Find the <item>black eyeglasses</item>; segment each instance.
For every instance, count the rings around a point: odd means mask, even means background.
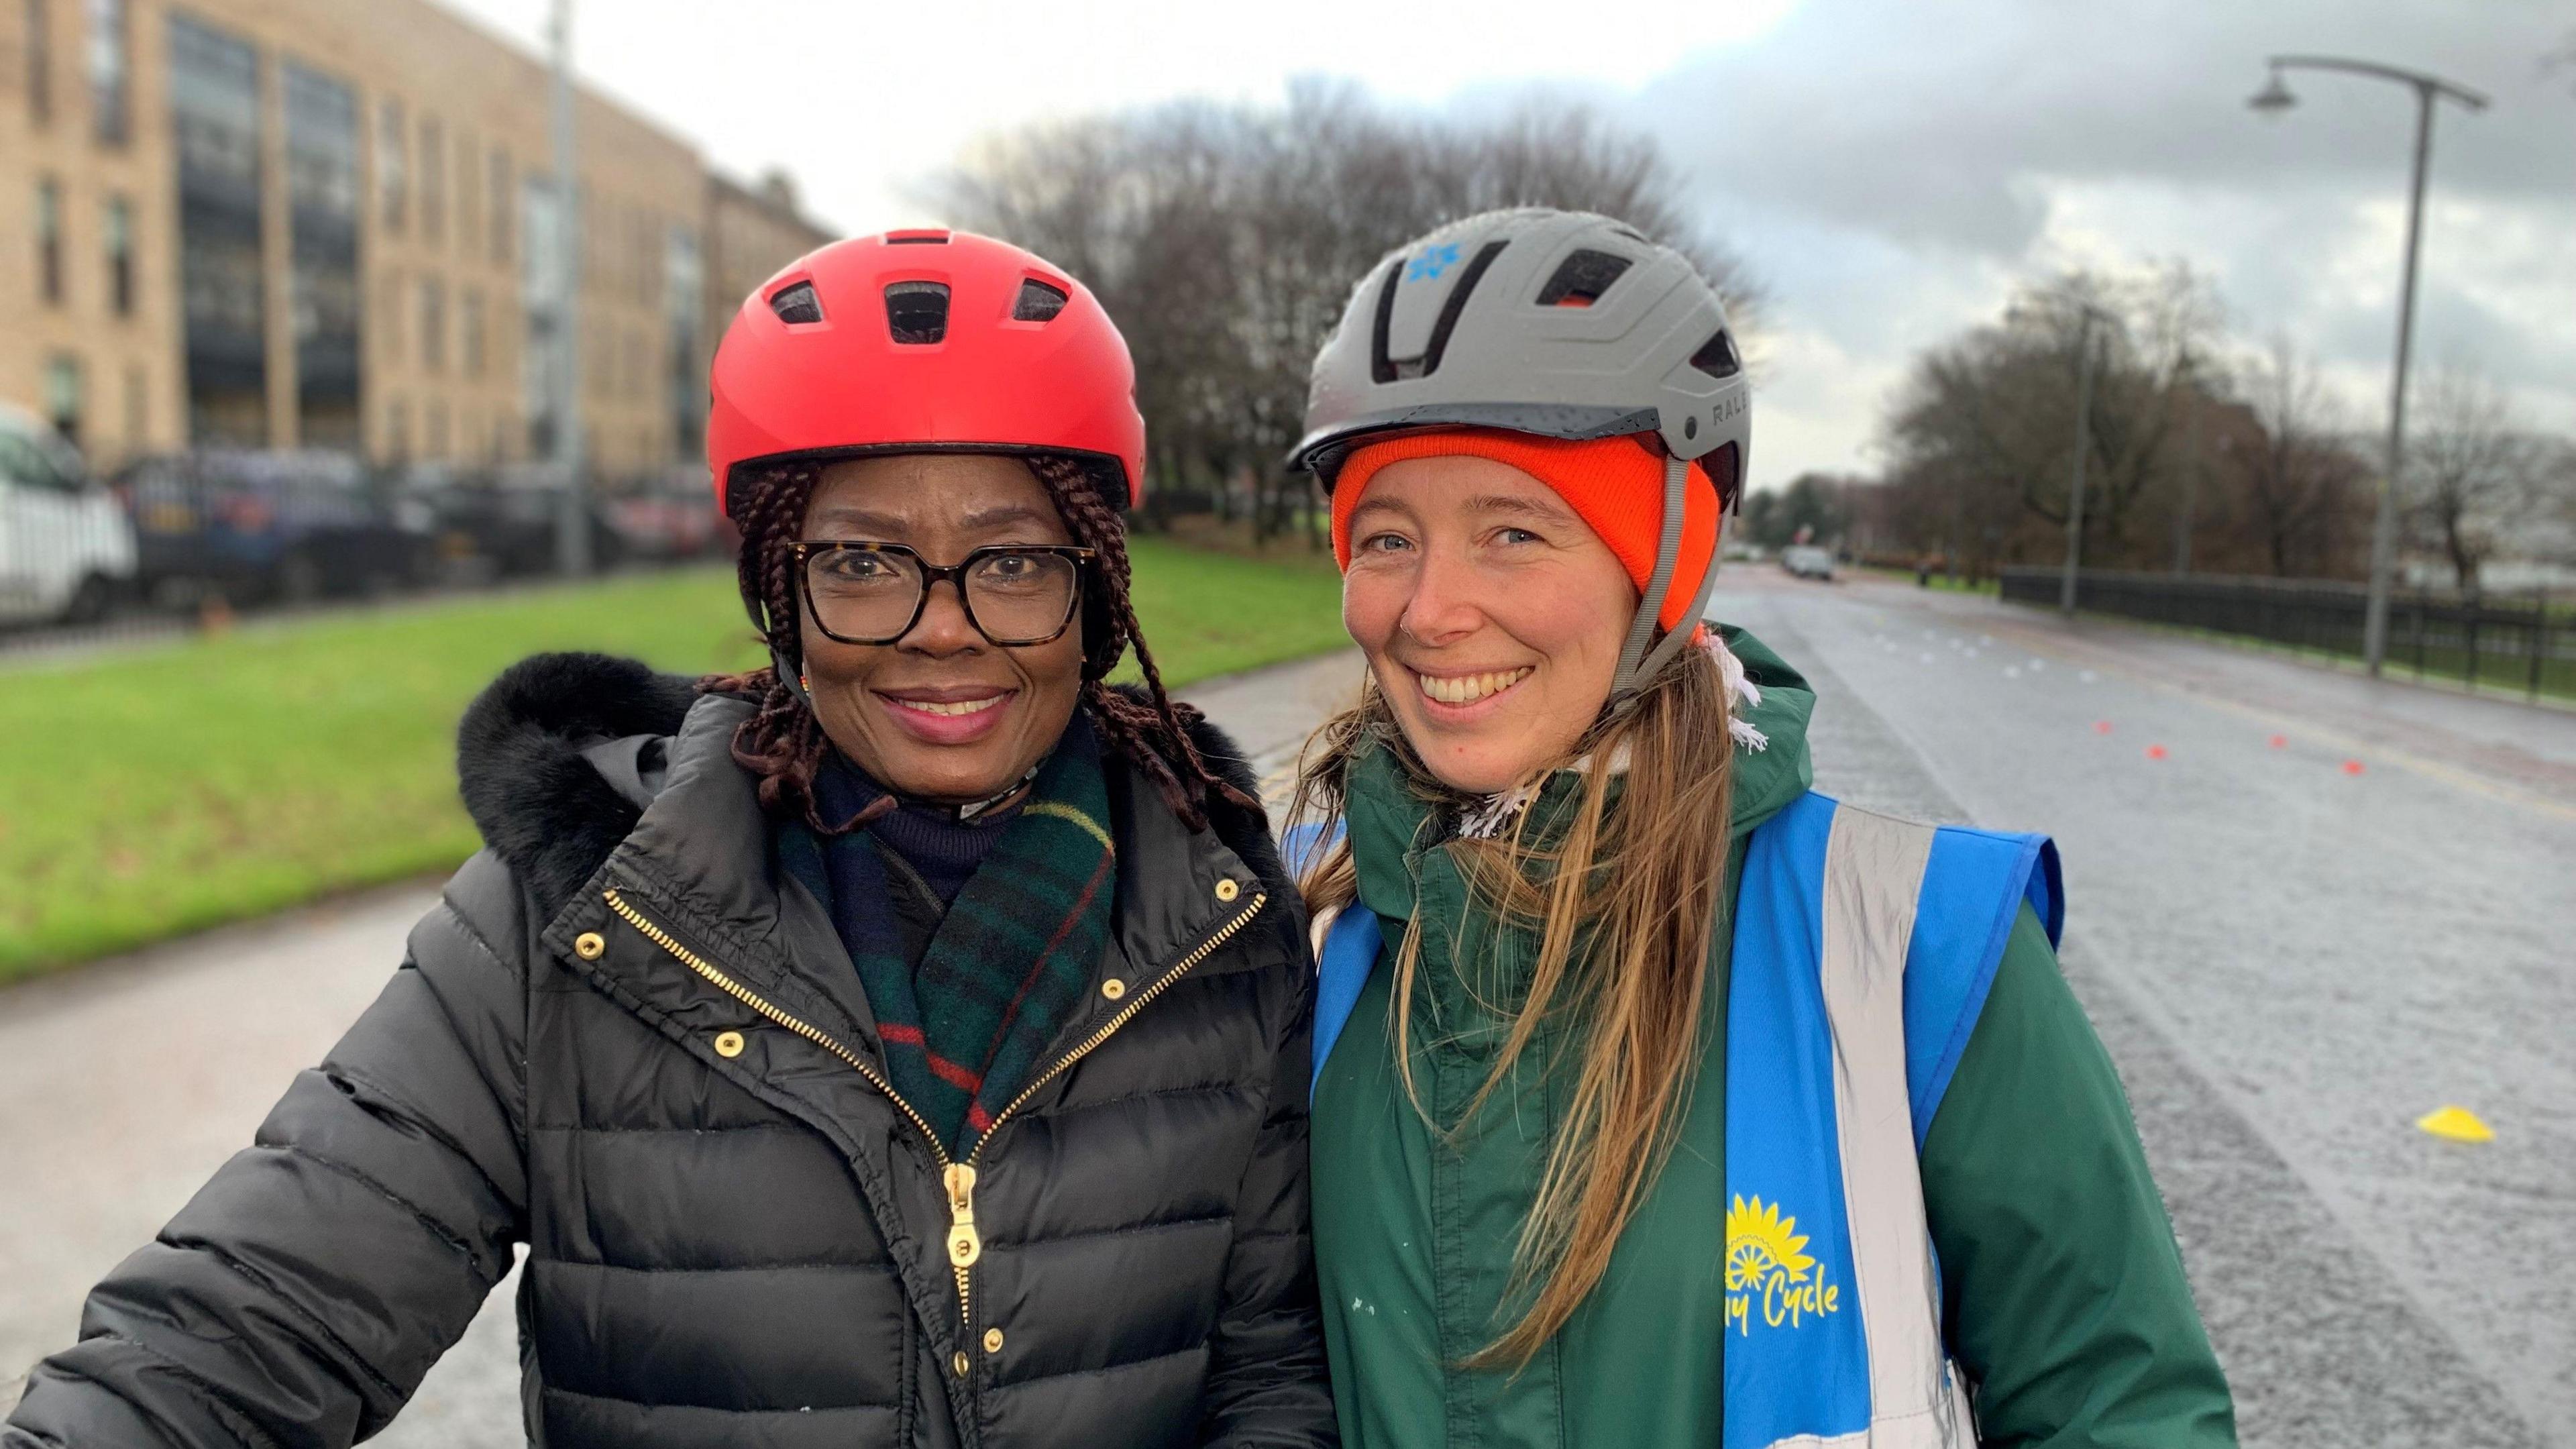
[[[931,585],[944,580],[956,587],[967,619],[989,642],[1006,647],[1046,644],[1060,637],[1070,625],[1081,601],[1082,575],[1097,553],[1086,546],[996,545],[973,549],[957,565],[930,565],[910,547],[884,542],[809,540],[788,544],[800,591],[813,622],[829,638],[849,644],[884,645],[904,637],[921,621]]]

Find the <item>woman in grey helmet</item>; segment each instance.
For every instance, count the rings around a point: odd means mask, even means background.
[[[1719,298],[1683,257],[1603,217],[1522,209],[1471,217],[1417,240],[1366,274],[1316,364],[1301,461],[1328,484],[1347,626],[1370,664],[1362,700],[1317,735],[1300,781],[1303,872],[1320,957],[1312,1137],[1314,1231],[1340,1430],[1350,1446],[2233,1444],[2232,1410],[2112,1067],[2056,969],[2060,875],[2046,838],[1913,825],[1813,794],[1804,728],[1818,698],[1791,666],[1737,628],[1703,623],[1723,514],[1743,481],[1749,387]]]

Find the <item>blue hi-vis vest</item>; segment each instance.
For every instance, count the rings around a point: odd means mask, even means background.
[[[1728,1316],[1725,1359],[1725,1449],[1972,1449],[1976,1441],[1965,1392],[1940,1335],[1940,1286],[1921,1196],[1917,1155],[1984,1003],[2020,905],[2030,902],[2054,943],[2062,927],[2062,892],[2055,848],[2045,837],[1903,822],[1808,792],[1756,829],[1748,841],[1734,920],[1727,1021],[1727,1199],[1723,1211]],[[1377,916],[1358,907],[1321,922],[1314,1058],[1317,1075],[1351,1015],[1382,945]],[[1299,860],[1325,840],[1301,830],[1287,854]]]

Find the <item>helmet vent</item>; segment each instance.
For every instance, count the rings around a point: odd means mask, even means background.
[[[792,325],[821,323],[824,317],[816,290],[811,282],[800,282],[781,290],[770,297],[769,304],[775,314],[782,322]]]
[[[1740,373],[1742,369],[1741,357],[1728,331],[1721,327],[1690,359],[1691,366],[1713,377],[1730,378]]]
[[[1401,259],[1390,270],[1379,299],[1372,346],[1372,377],[1380,384],[1429,376],[1439,368],[1447,343],[1479,281],[1509,243],[1499,240],[1486,244],[1465,267],[1443,302],[1422,356],[1396,360],[1388,357],[1388,342],[1397,285],[1403,274]]]
[[[1545,307],[1589,307],[1632,265],[1629,258],[1589,249],[1575,251],[1563,261],[1537,295],[1536,304]]]
[[[944,230],[924,230],[920,231],[899,231],[886,233],[885,245],[904,245],[947,244],[950,239],[950,233]]]
[[[1065,290],[1033,278],[1023,280],[1016,298],[1012,314],[1013,321],[1043,323],[1050,321],[1062,311],[1069,301],[1069,295]]]
[[[884,291],[891,337],[896,344],[915,345],[937,344],[944,340],[948,320],[950,291],[946,284],[926,281],[903,281],[888,284]]]

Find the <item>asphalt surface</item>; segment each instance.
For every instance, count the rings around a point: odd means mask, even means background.
[[[2540,1445],[2565,1441],[2576,1410],[2576,988],[2576,716],[2336,675],[2279,659],[2127,628],[2077,625],[1971,598],[1876,584],[1806,585],[1743,569],[1726,574],[1713,613],[1751,628],[1816,682],[1818,785],[1846,798],[1927,818],[2050,831],[2062,846],[2071,901],[2065,969],[2121,1069],[2251,1446]],[[84,1288],[156,1227],[251,1130],[293,1070],[314,1060],[378,988],[432,889],[408,886],[204,938],[0,996],[0,1279],[0,1404],[30,1363],[72,1336]],[[520,1443],[515,1332],[504,1290],[378,1443],[476,1448]],[[1276,778],[1311,722],[1348,694],[1356,665],[1346,656],[1192,690]],[[2487,1144],[2440,1142],[2412,1124],[2446,1103],[2472,1108],[2496,1130]]]
[[[2576,898],[2576,716],[2328,674],[2298,663],[2116,626],[2064,627],[2048,614],[1889,585],[1790,586],[1755,574],[1718,612],[1746,625],[1815,679],[1819,788],[1919,816],[2050,832],[2061,846],[2070,903],[2065,969],[2122,1071],[2208,1326],[2228,1369],[2248,1446],[2536,1445],[2564,1443],[2576,1415]],[[2471,1108],[2496,1130],[2488,1144],[2442,1142],[2412,1124],[2451,1103]]]

